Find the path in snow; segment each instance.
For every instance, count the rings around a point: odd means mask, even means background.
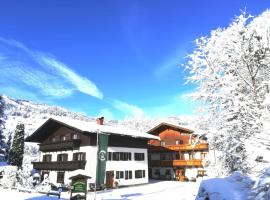
[[[175,200],[194,200],[196,195],[198,191],[199,183],[186,183],[171,181],[161,181],[159,182],[155,182],[148,184],[130,187],[129,187],[97,192],[96,200],[152,200],[150,199],[159,200],[168,200],[166,199]],[[46,195],[37,193],[25,193],[14,190],[7,190],[0,187],[0,199],[3,200],[7,199],[22,200],[48,200],[59,199],[53,196],[48,198]],[[62,193],[61,198],[63,200],[69,199],[69,193]],[[94,200],[94,193],[88,193],[88,200]]]

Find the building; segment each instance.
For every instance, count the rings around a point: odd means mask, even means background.
[[[101,173],[101,183],[103,183],[109,188],[117,185],[121,186],[126,185],[141,184],[149,182],[148,181],[147,143],[149,139],[159,139],[157,136],[137,131],[121,126],[109,126],[103,124],[103,118],[97,119],[97,123],[59,118],[50,118],[31,135],[25,141],[39,143],[39,149],[41,153],[39,162],[33,162],[33,168],[39,170],[43,178],[46,173],[52,183],[68,184],[70,175],[74,175],[74,170],[79,170],[92,177],[88,183],[94,183],[96,179],[96,173]],[[104,149],[97,152],[97,135],[103,135],[107,136],[107,145]],[[104,161],[104,170],[102,173],[102,167],[96,165],[100,161]]]
[[[187,179],[191,180],[195,180],[199,176],[203,176],[207,174],[203,167],[203,160],[208,152],[208,144],[205,137],[199,137],[195,135],[193,131],[179,126],[166,123],[162,123],[148,131],[148,133],[160,137],[160,140],[150,140],[148,148],[149,172],[149,177],[156,179],[170,179],[183,181]]]

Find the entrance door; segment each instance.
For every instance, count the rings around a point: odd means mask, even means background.
[[[113,188],[114,184],[113,185],[114,181],[114,171],[106,171],[106,188]]]
[[[184,181],[185,175],[185,170],[183,169],[177,169],[176,172],[176,176],[179,181]]]

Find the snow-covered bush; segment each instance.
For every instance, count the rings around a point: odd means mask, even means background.
[[[262,171],[264,172],[259,177],[256,183],[253,188],[250,196],[249,197],[250,200],[269,200],[270,198],[270,168],[265,169],[267,170]]]
[[[3,167],[3,177],[4,178],[0,179],[0,185],[1,185],[6,188],[11,188],[16,186],[16,181],[17,181],[16,177],[17,167],[13,166],[5,166],[7,167]]]

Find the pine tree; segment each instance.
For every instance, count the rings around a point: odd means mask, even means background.
[[[8,160],[9,164],[16,166],[20,168],[22,167],[23,158],[24,152],[24,124],[22,123],[18,123],[20,124],[17,124],[13,141],[11,149],[10,148],[9,158]]]
[[[12,136],[11,131],[8,136],[8,139],[6,145],[6,160],[8,160],[9,155],[11,146],[12,138]]]
[[[5,121],[4,120],[4,115],[5,103],[2,96],[0,94],[0,153],[4,153],[3,154],[6,152],[2,149],[5,149],[6,145],[4,140],[5,138],[3,134],[3,130],[5,126],[4,125]]]

